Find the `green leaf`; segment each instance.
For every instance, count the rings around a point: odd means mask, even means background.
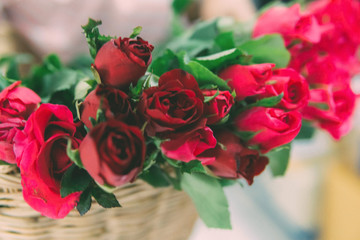
[[[218,180],[209,176],[199,173],[193,173],[191,174],[185,173],[182,178],[181,182],[181,186],[184,191],[189,195],[194,203],[198,213],[201,219],[203,220],[207,227],[212,228],[231,229],[230,214],[228,208],[228,203],[226,197],[222,188]]]
[[[246,142],[252,139],[258,132],[244,131],[236,131],[234,132],[235,134],[236,135]]]
[[[274,149],[265,155],[269,158],[269,165],[272,172],[273,176],[282,176],[285,174],[288,164],[290,156],[291,144],[287,144],[278,148]]]
[[[183,163],[180,169],[182,173],[192,173],[194,172],[207,174],[207,172],[204,167],[199,160],[193,160],[187,163]]]
[[[151,76],[152,75],[148,75],[146,79],[145,78],[141,78],[134,87],[132,83],[131,82],[129,89],[129,95],[133,98],[138,98],[140,95],[143,89],[144,85],[145,82],[148,81]]]
[[[79,168],[74,164],[70,167],[69,167],[62,178],[61,183],[61,189],[60,191],[61,197],[65,197],[72,193],[84,191],[89,185],[92,181],[92,179],[86,170]]]
[[[152,63],[150,67],[152,73],[157,75],[160,76],[164,73],[172,69],[178,68],[179,65],[177,57],[174,53],[174,52],[169,49],[167,49],[164,53],[164,54],[156,58]]]
[[[93,196],[98,203],[100,205],[105,208],[108,208],[121,207],[121,206],[117,200],[115,195],[111,193],[108,193],[103,190],[99,187],[94,187],[91,192]]]
[[[90,55],[94,58],[95,58],[98,51],[104,44],[114,38],[114,37],[102,35],[99,32],[98,26],[102,24],[102,22],[89,18],[88,23],[82,27],[83,30],[89,47]]]
[[[220,93],[218,89],[217,92],[212,96],[204,96],[204,103],[210,102],[211,101],[217,97]]]
[[[193,29],[191,34],[190,35],[189,39],[195,39],[209,41],[209,40],[213,41],[214,38],[219,34],[218,23],[219,19],[213,19],[215,20],[199,22]]]
[[[164,171],[163,169],[156,165],[153,165],[151,168],[141,174],[139,177],[140,178],[145,181],[149,184],[155,187],[167,187],[171,185],[172,183],[167,175]]]
[[[265,36],[250,40],[240,45],[240,49],[246,52],[247,54],[252,55],[252,63],[275,63],[277,68],[282,68],[287,67],[290,59],[290,54],[287,50],[285,46],[283,38],[278,34],[265,35]]]
[[[142,31],[142,27],[140,26],[138,26],[134,28],[132,33],[129,38],[134,38],[138,36],[141,32]]]
[[[82,168],[84,168],[81,160],[79,150],[77,149],[72,149],[72,143],[71,139],[68,139],[67,146],[67,150],[66,148],[67,154],[67,155],[70,159],[72,161],[79,167]]]
[[[226,50],[230,49],[235,48],[235,45],[233,32],[224,32],[216,36],[215,41],[216,45],[222,50]]]
[[[0,91],[1,91],[12,84],[12,83],[16,81],[17,80],[12,80],[6,77],[1,74],[0,75]]]
[[[273,107],[280,103],[280,102],[283,97],[284,93],[279,94],[281,95],[265,98],[261,99],[256,102],[252,104],[249,105],[252,107],[256,107],[254,106],[261,107]]]
[[[98,83],[94,80],[90,80],[90,79],[88,80],[83,80],[78,83],[75,87],[74,94],[74,99],[77,100],[84,99],[88,94],[94,87]]]
[[[192,2],[194,0],[173,0],[172,5],[173,10],[176,14],[180,14],[183,13]]]
[[[195,61],[190,61],[188,60],[188,56],[184,52],[180,54],[179,53],[178,60],[179,58],[180,68],[181,68],[186,71],[193,75],[197,81],[199,85],[199,86],[213,84],[219,87],[219,89],[224,90],[230,90],[229,86],[227,85],[226,81],[225,81],[212,72],[207,68],[199,63]]]
[[[198,62],[204,66],[209,69],[213,69],[220,68],[223,66],[226,66],[234,64],[239,62],[240,58],[243,56],[245,56],[243,52],[236,48],[232,48],[232,49],[227,50],[210,55],[196,58],[195,61]]]
[[[295,139],[297,140],[304,139],[309,139],[313,137],[315,133],[316,129],[313,127],[311,123],[307,121],[303,121],[302,124],[299,134],[297,135]]]
[[[81,194],[79,201],[76,207],[81,216],[88,212],[91,207],[91,188],[89,188]]]

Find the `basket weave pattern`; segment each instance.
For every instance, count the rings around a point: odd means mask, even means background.
[[[15,166],[0,166],[0,239],[13,240],[33,240],[42,239],[50,240],[91,239],[110,240],[114,239],[125,240],[141,240],[145,239],[154,240],[164,239],[171,240],[182,240],[187,239],[192,229],[193,224],[197,217],[196,211],[187,195],[183,192],[177,191],[171,188],[155,188],[139,180],[134,183],[126,185],[118,189],[114,193],[122,205],[122,208],[107,209],[102,208],[95,202],[92,203],[91,211],[81,217],[76,210],[71,211],[67,217],[59,220],[55,220],[47,218],[35,211],[24,201],[21,190],[21,181],[19,172]]]

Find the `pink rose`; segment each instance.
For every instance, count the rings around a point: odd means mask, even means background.
[[[216,159],[213,157],[202,157],[200,156],[203,152],[207,150],[215,147],[217,142],[214,136],[212,131],[209,127],[205,127],[184,134],[176,138],[166,141],[161,144],[161,149],[165,156],[172,159],[180,161],[188,162],[192,160],[200,160],[204,166],[209,164]]]
[[[295,110],[307,105],[309,98],[309,87],[305,79],[299,73],[292,69],[280,69],[273,71],[272,78],[268,82],[265,88],[266,89],[266,93],[260,97],[266,97],[277,96],[283,93],[283,97],[281,102],[276,106],[285,110]]]
[[[101,185],[120,186],[126,183],[134,181],[135,179],[142,169],[145,160],[146,146],[141,130],[137,127],[128,125],[117,120],[112,119],[105,122],[100,123],[93,128],[84,139],[79,148],[80,156],[84,167],[95,181]]]
[[[81,193],[77,192],[62,198],[60,194],[60,185],[62,177],[66,171],[73,163],[66,154],[67,141],[71,139],[73,148],[78,148],[82,137],[78,135],[77,128],[73,121],[73,116],[70,110],[66,106],[49,104],[42,104],[30,117],[26,123],[24,130],[17,133],[14,139],[15,144],[14,150],[20,170],[22,182],[24,199],[30,206],[45,216],[52,218],[64,218],[76,205],[79,199]]]
[[[300,130],[301,126],[301,114],[297,111],[286,112],[280,109],[259,107],[255,107],[243,112],[237,116],[234,123],[238,131],[251,132],[255,134],[248,142],[249,145],[255,145],[259,147],[262,153],[265,153],[276,147],[289,143],[296,137]]]
[[[132,110],[130,104],[128,95],[122,91],[111,87],[110,86],[98,85],[95,90],[89,93],[80,107],[81,121],[85,124],[87,128],[92,129],[92,124],[89,119],[91,117],[96,120],[97,109],[101,108],[103,110],[107,119],[115,119],[122,120],[126,121],[132,114]]]
[[[316,89],[310,90],[310,98],[309,105],[302,109],[303,117],[308,120],[314,121],[316,125],[323,129],[327,130],[334,138],[338,140],[350,131],[352,123],[351,122],[351,118],[353,114],[355,109],[355,105],[356,97],[355,95],[349,86],[344,86],[344,88],[338,90],[332,88],[330,84],[326,89]]]
[[[256,95],[264,93],[265,82],[271,77],[272,73],[272,68],[275,67],[275,64],[268,63],[264,64],[261,64],[245,66],[239,65],[233,65],[226,68],[219,73],[219,77],[227,81],[230,88],[236,92],[236,100],[241,101],[247,97]]]
[[[152,59],[151,53],[154,47],[146,41],[139,37],[137,39],[121,38],[115,39],[117,40],[112,39],[101,47],[96,56],[94,66],[99,74],[103,84],[118,88],[125,89],[130,86],[131,82],[135,86],[140,77],[144,75]]]
[[[206,103],[204,103],[204,116],[207,117],[207,124],[212,125],[210,124],[214,124],[218,122],[226,116],[229,112],[231,108],[234,103],[234,100],[232,96],[229,91],[219,91],[219,93],[215,98],[210,101]],[[217,90],[202,90],[203,94],[208,97],[214,96],[217,92]]]
[[[300,5],[296,4],[289,8],[280,6],[271,8],[259,17],[253,31],[253,37],[258,37],[267,34],[278,33],[282,35],[285,39],[286,45],[290,44],[293,40],[298,39],[312,43],[316,43],[320,41],[322,29],[320,27],[315,17],[311,16],[304,15],[300,13]]]
[[[13,150],[13,139],[15,135],[16,131],[23,128],[25,124],[26,120],[29,116],[38,106],[41,100],[39,96],[31,90],[24,87],[20,87],[21,81],[17,81],[6,88],[0,92],[0,159],[7,162],[11,164],[15,164],[16,162],[15,156]]]
[[[224,145],[226,149],[223,149],[219,146],[213,149],[206,151],[202,156],[215,156],[215,161],[209,165],[210,170],[215,174],[220,177],[231,179],[245,178],[250,186],[253,182],[253,178],[261,173],[265,168],[268,163],[268,158],[264,156],[259,156],[259,152],[255,150],[252,150],[244,146],[241,139],[232,133],[228,131],[222,131],[216,134],[217,141]]]

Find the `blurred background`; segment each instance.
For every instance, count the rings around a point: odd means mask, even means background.
[[[356,124],[360,119],[360,114],[358,110],[355,117],[353,131],[339,142],[334,142],[326,133],[318,131],[312,140],[296,140],[292,149],[290,163],[285,176],[273,178],[269,170],[257,178],[251,187],[237,185],[226,188],[226,193],[229,199],[233,230],[207,229],[199,219],[189,240],[211,240],[220,239],[235,240],[239,239],[260,240],[270,239],[285,240],[344,240],[360,239],[360,229],[357,224],[360,220],[360,153],[358,145],[360,144],[360,127]],[[264,0],[182,0],[178,1],[162,0],[133,0],[129,1],[111,0],[103,1],[89,0],[0,0],[0,55],[18,53],[30,53],[37,61],[51,53],[57,53],[65,63],[81,54],[88,55],[88,48],[80,26],[86,24],[88,17],[102,20],[101,32],[110,35],[129,36],[135,26],[143,26],[141,36],[156,46],[160,46],[163,42],[177,34],[178,28],[190,26],[199,20],[205,20],[220,16],[227,16],[248,24],[252,24],[260,8],[269,2]],[[355,89],[359,90],[359,76],[353,80]],[[173,13],[173,5],[178,3],[177,12]]]

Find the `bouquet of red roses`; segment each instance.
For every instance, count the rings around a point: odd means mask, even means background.
[[[337,139],[348,132],[356,98],[350,87],[350,78],[359,68],[359,59],[355,56],[360,40],[354,33],[359,24],[360,3],[348,0],[326,1],[313,3],[306,14],[300,14],[298,6],[273,8],[264,13],[256,24],[252,39],[220,19],[201,23],[168,43],[167,47],[156,56],[152,56],[153,45],[138,36],[142,28],[136,27],[130,37],[115,37],[100,35],[98,27],[102,22],[91,19],[83,28],[93,59],[79,59],[65,67],[55,55],[48,56],[42,64],[34,67],[28,75],[22,78],[23,87],[18,73],[10,63],[5,76],[0,77],[0,152],[0,159],[10,164],[17,164],[21,173],[24,200],[33,208],[49,218],[64,218],[75,206],[82,216],[90,209],[92,196],[102,207],[119,207],[118,199],[111,193],[117,187],[141,179],[156,187],[172,186],[177,189],[186,191],[193,200],[200,216],[209,227],[230,228],[228,205],[222,187],[244,180],[250,185],[269,163],[274,175],[283,175],[289,158],[290,144],[299,133],[305,119],[308,131],[310,122],[328,131]],[[339,2],[345,3],[343,11],[337,11]],[[4,59],[1,64],[15,62],[12,58]]]

